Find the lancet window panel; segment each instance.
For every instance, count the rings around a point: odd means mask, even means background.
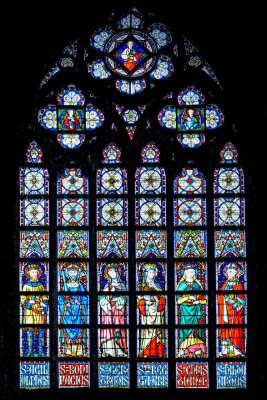
[[[246,271],[246,252],[245,219],[245,198],[244,175],[243,170],[238,165],[238,151],[229,141],[221,151],[221,166],[215,169],[214,176],[214,225],[223,227],[221,231],[215,230],[217,257],[222,259],[216,262],[216,277],[217,283],[216,306],[217,323],[216,334],[217,380],[217,388],[225,388],[229,387],[226,370],[230,372],[230,368],[239,370],[241,385],[246,386],[247,316]]]
[[[83,368],[88,371],[90,365],[85,361],[80,364],[70,363],[59,361],[63,359],[74,360],[79,357],[87,361],[90,356],[90,298],[89,273],[90,269],[89,256],[90,239],[89,230],[89,183],[88,179],[79,168],[65,168],[62,174],[59,174],[57,178],[57,200],[56,204],[57,210],[57,285],[58,290],[57,303],[57,323],[58,355],[58,367],[60,379],[60,388],[67,384],[67,379],[62,372],[71,367],[77,371]],[[87,382],[85,385],[89,386],[88,373],[87,371],[83,380]]]
[[[167,218],[166,187],[166,178],[165,169],[160,166],[160,152],[156,145],[150,142],[142,150],[141,155],[143,166],[137,168],[135,176],[135,190],[136,198],[135,202],[136,242],[135,246],[136,268],[136,322],[137,326],[136,339],[136,347],[138,360],[137,365],[137,387],[146,388],[153,383],[153,387],[169,387],[169,377],[165,375],[169,367],[167,360],[169,356],[168,304],[167,285],[167,230],[161,228],[166,227]]]
[[[20,365],[20,388],[27,386],[27,381],[23,375],[22,371],[28,368],[42,368],[48,371],[50,366],[50,307],[49,274],[50,263],[49,242],[50,235],[49,228],[49,176],[48,169],[44,167],[42,159],[43,153],[41,149],[37,143],[34,141],[30,143],[26,152],[26,165],[20,168],[19,179],[19,186],[20,198],[18,203],[20,216],[19,223],[20,228],[18,233],[19,237],[19,288],[20,292],[19,301],[20,305],[19,354],[21,358]],[[46,375],[41,383],[43,387],[49,387],[49,376]],[[33,385],[37,388],[39,385],[34,380]]]
[[[121,166],[121,151],[115,143],[111,143],[103,149],[103,166],[96,171],[96,190],[97,198],[96,202],[97,230],[97,257],[98,261],[96,266],[97,286],[98,293],[97,298],[97,338],[98,376],[98,387],[129,387],[130,382],[129,363],[121,360],[129,360],[130,354],[130,327],[129,297],[128,264],[127,259],[129,255],[128,242],[129,238],[127,229],[128,223],[128,181],[126,169]]]
[[[174,266],[175,298],[175,346],[176,368],[176,388],[182,388],[187,387],[187,380],[190,376],[190,388],[209,388],[209,359],[210,355],[209,344],[209,310],[208,303],[209,299],[208,290],[208,260],[206,186],[206,180],[203,174],[196,168],[184,168],[173,181],[173,191],[174,195],[173,206],[174,250],[175,261]]]

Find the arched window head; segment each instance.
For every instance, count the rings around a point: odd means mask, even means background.
[[[221,152],[220,154],[221,158],[221,163],[236,163],[238,154],[236,149],[234,145],[232,143],[228,142],[224,147]]]
[[[39,163],[39,165],[42,161],[43,152],[42,151],[38,144],[34,141],[32,142],[31,142],[26,152],[27,162],[32,163]]]
[[[104,159],[103,163],[110,164],[116,163],[120,163],[121,152],[118,147],[114,144],[109,144],[103,151],[103,155]]]
[[[174,181],[174,194],[202,194],[206,192],[206,182],[204,176],[199,172],[197,168],[194,169],[190,168],[184,168],[181,174],[176,177]]]
[[[20,276],[20,388],[51,388],[56,395],[64,388],[79,388],[82,398],[106,389],[130,390],[164,388],[176,391],[178,398],[180,388],[205,388],[212,396],[214,388],[246,387],[246,373],[246,243],[244,174],[237,157],[237,150],[230,141],[238,139],[219,81],[210,65],[193,42],[183,37],[176,26],[170,27],[154,19],[153,13],[143,14],[134,8],[124,13],[114,12],[101,27],[90,26],[58,54],[57,62],[48,70],[40,85],[31,137],[40,138],[45,155],[45,165],[42,160],[43,152],[35,140],[30,143],[24,160],[19,167],[17,258]],[[230,140],[222,149],[220,144]]]
[[[158,149],[155,144],[151,143],[148,143],[143,149],[141,154],[142,158],[142,161],[145,163],[159,163],[159,159],[160,153]]]

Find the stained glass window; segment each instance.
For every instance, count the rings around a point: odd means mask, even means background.
[[[41,82],[32,135],[37,140],[24,139],[28,144],[18,172],[17,230],[17,260],[19,279],[19,368],[21,389],[50,389],[60,396],[64,396],[64,389],[80,389],[72,393],[99,394],[129,389],[141,396],[152,393],[148,389],[164,389],[178,397],[181,388],[193,393],[216,393],[217,389],[247,388],[248,338],[247,246],[245,176],[241,161],[238,137],[227,103],[223,99],[221,82],[196,45],[173,28],[134,8],[124,12],[116,12],[101,26],[91,26],[78,38],[66,45],[55,64],[48,69]]]

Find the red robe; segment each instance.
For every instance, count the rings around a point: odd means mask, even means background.
[[[160,331],[160,327],[159,329],[159,336],[155,336],[150,342],[149,344],[139,356],[142,357],[166,357],[165,348],[164,344],[162,342],[161,344]],[[146,301],[147,300],[143,299],[138,303],[138,307],[142,315],[146,316]],[[160,312],[164,310],[166,303],[166,299],[160,296],[157,296],[159,300],[158,308],[158,312]]]
[[[239,306],[233,310],[233,303],[227,302],[223,294],[217,294],[218,314],[218,323],[224,325],[229,325],[229,327],[222,327],[218,329],[219,339],[221,340],[225,339],[227,340],[243,353],[245,352],[244,341],[244,336],[243,327],[232,326],[238,324],[243,324],[243,314],[244,310],[243,307],[238,311]],[[244,294],[240,293],[235,293],[236,298],[235,302],[240,302],[238,303],[244,304],[245,300]],[[233,285],[232,288],[234,290],[243,290],[243,286],[239,282],[238,285]],[[224,290],[228,282],[225,282],[221,289]]]
[[[135,67],[137,63],[138,60],[139,62],[139,57],[138,53],[134,50],[132,50],[129,54],[129,58],[125,61],[123,63],[124,66],[130,71],[135,68]],[[130,57],[130,56],[134,56],[135,60],[134,62]]]

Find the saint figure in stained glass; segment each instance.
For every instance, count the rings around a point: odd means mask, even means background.
[[[158,291],[165,290],[165,281],[166,279],[165,274],[166,264],[157,262],[153,263],[143,262],[145,263],[138,263],[138,290],[143,291],[155,290]]]
[[[203,288],[201,282],[197,279],[196,270],[195,266],[191,263],[189,263],[184,266],[183,270],[183,274],[181,278],[177,284],[177,289],[178,291],[199,290],[203,290]]]
[[[101,323],[103,325],[111,325],[107,328],[101,328],[100,341],[101,353],[102,357],[106,357],[110,356],[115,357],[126,357],[128,352],[127,349],[126,330],[123,326],[127,320],[126,309],[128,297],[121,295],[117,295],[112,292],[125,291],[126,287],[121,278],[120,273],[120,265],[115,263],[106,264],[106,265],[106,275],[108,281],[103,290],[107,294],[99,296],[99,300]]]
[[[179,329],[178,342],[178,357],[191,357],[190,353],[196,353],[197,351],[201,353],[201,357],[205,357],[207,352],[206,339],[206,330],[202,327],[206,322],[206,305],[207,301],[206,296],[199,294],[195,294],[186,293],[177,296],[177,322],[181,325],[193,325],[195,326]],[[192,279],[193,275],[192,268],[188,274],[187,279]],[[196,286],[201,287],[196,281]]]
[[[217,285],[219,290],[230,290],[235,284],[236,290],[246,290],[246,263],[242,261],[224,261],[222,262],[217,262]]]
[[[154,294],[139,295],[137,298],[137,303],[139,318],[138,322],[142,325],[153,325],[149,328],[140,329],[140,334],[139,357],[166,357],[165,338],[165,330],[159,326],[166,323],[166,297],[162,294],[158,293]],[[157,283],[156,278],[158,272],[156,264],[148,263],[143,265],[144,268],[143,275],[145,286],[139,286],[139,289],[143,291],[154,291],[158,292],[162,291],[161,286]]]
[[[61,346],[61,356],[69,357],[70,355],[85,356],[86,354],[83,344],[85,334],[84,329],[76,325],[83,325],[88,323],[88,297],[76,293],[78,288],[74,286],[68,286],[68,291],[74,294],[63,295],[59,296],[58,304],[59,310],[59,323],[67,326],[61,330],[60,340]]]
[[[239,272],[238,267],[235,263],[230,263],[225,266],[225,272],[227,276],[227,279],[223,286],[223,290],[228,290],[223,294],[217,294],[217,315],[218,323],[225,326],[218,329],[219,351],[219,355],[226,357],[243,357],[245,349],[244,338],[244,327],[233,327],[230,325],[243,325],[245,318],[246,296],[241,292],[236,293],[237,290],[241,291],[243,287],[241,283],[236,280]]]
[[[204,129],[204,117],[203,110],[199,109],[197,109],[190,108],[188,109],[182,110],[184,109],[178,110],[178,129],[181,130],[193,130]]]
[[[88,323],[88,297],[79,293],[80,292],[84,292],[84,286],[80,284],[82,273],[81,269],[77,264],[72,263],[61,272],[63,278],[64,286],[63,290],[70,293],[66,295],[60,295],[58,300],[59,314],[59,323],[65,325],[64,329],[61,330],[60,338],[61,348],[61,355],[68,356],[74,355],[81,356],[85,355],[84,343],[85,335],[84,329],[77,325],[83,325]]]
[[[128,41],[122,51],[120,57],[121,57],[123,61],[123,65],[130,71],[135,68],[135,67],[139,61],[139,55],[138,51],[135,50],[133,41]]]
[[[21,296],[21,305],[23,310],[22,315],[22,324],[34,324],[42,325],[47,323],[48,301],[48,295],[30,295],[28,292],[44,292],[45,288],[39,278],[41,277],[42,271],[39,264],[28,263],[25,269],[25,274],[27,278],[23,284],[22,291],[26,293]],[[22,333],[22,341],[23,345],[22,348],[23,356],[28,357],[36,356],[47,357],[47,350],[45,340],[47,333],[45,329],[39,327],[31,327],[23,328]]]

